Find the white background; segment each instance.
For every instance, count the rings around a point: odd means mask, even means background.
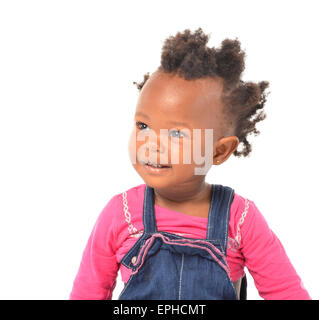
[[[144,73],[153,71],[159,66],[162,43],[167,37],[187,28],[194,30],[201,26],[205,33],[212,33],[208,45],[218,47],[223,39],[238,37],[247,56],[243,80],[270,81],[270,92],[266,106],[267,119],[258,125],[261,135],[249,139],[254,146],[250,158],[239,159],[233,156],[224,164],[212,168],[207,177],[208,183],[219,183],[233,187],[237,193],[254,201],[283,244],[289,257],[313,299],[319,299],[318,272],[318,153],[318,25],[316,1],[133,1],[10,1],[0,1],[0,240],[1,252],[0,275],[0,299],[68,299],[87,239],[100,212],[112,196],[144,182],[132,167],[128,157],[127,144],[132,127],[138,91],[132,81],[142,81]],[[261,299],[249,275],[248,299]],[[117,298],[123,286],[119,275],[113,299]]]

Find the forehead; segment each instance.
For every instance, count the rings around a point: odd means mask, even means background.
[[[223,83],[221,78],[205,78],[193,80],[185,80],[177,75],[169,74],[157,71],[147,80],[142,89],[139,97],[136,109],[136,115],[143,113],[153,120],[174,120],[188,123],[193,126],[210,127],[215,124],[216,126],[216,121],[220,122],[221,118],[222,104],[221,99],[223,87]]]

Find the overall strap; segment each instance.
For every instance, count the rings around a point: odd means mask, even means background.
[[[226,253],[228,236],[229,221],[230,207],[233,200],[234,194],[234,190],[230,187],[217,184],[213,184],[212,187],[213,188],[207,226],[207,233],[206,240],[219,240],[225,253]]]
[[[154,190],[151,186],[146,185],[144,193],[143,215],[144,234],[148,234],[152,233],[157,232],[156,220],[155,216],[154,203]]]

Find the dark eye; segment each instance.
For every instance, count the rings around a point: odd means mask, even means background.
[[[136,125],[140,130],[143,130],[147,128],[145,127],[148,127],[145,123],[138,121],[137,120]]]

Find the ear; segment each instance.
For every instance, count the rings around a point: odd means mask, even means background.
[[[237,136],[228,136],[217,141],[215,148],[215,153],[213,156],[213,164],[218,164],[218,165],[226,161],[237,148],[239,143],[239,140]]]

